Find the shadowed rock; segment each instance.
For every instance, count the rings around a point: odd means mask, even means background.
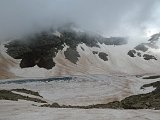
[[[149,49],[150,48],[155,49],[159,49],[158,45],[156,45],[159,40],[160,34],[160,33],[159,33],[152,35],[150,39],[149,40],[148,39],[149,43],[142,43],[138,45],[135,47],[134,48],[134,49],[129,51],[128,54],[130,57],[136,57],[135,53],[136,55],[136,52],[138,57],[139,57],[143,56],[144,60],[151,60],[152,59],[157,60],[157,58],[156,57],[152,55],[146,54]],[[141,51],[141,53],[139,52],[136,51]]]
[[[92,51],[93,54],[98,54],[98,51]]]
[[[37,98],[33,98],[31,97],[25,96],[18,94],[11,92],[13,91],[7,90],[0,90],[0,100],[7,100],[18,101],[20,99],[25,100],[32,101],[40,103],[47,103],[47,102]]]
[[[66,59],[67,59],[71,62],[75,64],[77,63],[78,59],[80,56],[76,49],[77,48],[67,48],[67,49],[64,53]]]
[[[143,79],[155,79],[160,78],[160,75],[155,75],[155,76],[143,77]]]
[[[83,47],[80,48],[84,51],[85,51]]]
[[[109,61],[108,60],[107,56],[109,55],[103,52],[101,52],[98,54],[99,58],[100,58],[105,61]]]
[[[7,49],[7,53],[12,57],[16,59],[22,59],[20,65],[21,68],[33,67],[36,65],[42,68],[51,69],[55,66],[56,63],[52,59],[56,57],[57,53],[63,49],[65,45],[69,46],[69,47],[65,53],[65,57],[73,63],[76,64],[77,61],[80,56],[76,49],[79,44],[84,44],[89,47],[99,47],[99,43],[109,45],[122,45],[127,43],[126,39],[124,38],[117,37],[105,38],[101,36],[97,35],[92,35],[82,32],[78,32],[78,33],[70,29],[65,30],[65,29],[60,28],[59,31],[61,35],[60,36],[54,35],[55,31],[53,30],[43,31],[39,33],[37,33],[28,37],[22,38],[19,40],[14,40],[5,45],[5,47],[9,49]],[[102,59],[106,61],[107,57],[104,56],[106,55],[100,55]],[[80,48],[84,51],[83,47]]]
[[[39,96],[41,95],[37,92],[30,90],[28,90],[23,88],[21,89],[12,89],[11,91],[21,92],[24,93],[33,95],[41,97],[43,96]]]
[[[155,33],[157,34],[152,35],[150,39],[147,41],[149,41],[154,44],[154,43],[158,42],[158,41],[160,37],[160,33]]]
[[[141,51],[145,52],[149,49],[145,46],[146,45],[142,43],[142,44],[139,45],[134,48],[135,49],[139,51]]]
[[[137,54],[140,58],[141,57],[141,53],[139,52],[137,52]]]
[[[42,58],[38,61],[37,66],[41,68],[52,69],[55,65],[55,61],[54,63],[52,58],[47,58],[47,59],[43,57],[44,58]]]
[[[151,60],[152,59],[157,60],[157,58],[152,55],[146,54],[143,55],[143,56],[145,60]]]
[[[130,50],[128,53],[129,56],[132,57],[137,57],[135,56],[136,52],[135,50],[134,50]]]

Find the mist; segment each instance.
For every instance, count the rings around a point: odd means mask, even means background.
[[[81,29],[101,34],[102,35],[108,37],[112,36],[137,37],[149,36],[155,32],[158,32],[160,27],[160,19],[159,15],[160,11],[160,4],[159,0],[100,0],[0,0],[0,41],[5,41],[3,40],[11,39],[14,37],[20,37],[24,35],[40,31],[48,28],[48,29],[52,27],[56,28],[64,25],[68,23],[73,23]]]

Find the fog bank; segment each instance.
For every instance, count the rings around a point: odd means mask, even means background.
[[[101,34],[105,36],[132,36],[130,37],[139,36],[149,36],[156,32],[158,32],[160,27],[160,19],[159,15],[160,11],[160,4],[159,0],[133,0],[135,1],[127,0],[0,0],[0,39],[1,41],[15,37],[18,37],[27,34],[40,31],[52,27],[58,27],[68,23],[74,23],[80,28],[87,31],[95,32]]]

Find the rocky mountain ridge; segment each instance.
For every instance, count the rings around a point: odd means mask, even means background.
[[[6,65],[9,67],[1,68],[7,77],[7,73],[22,77],[47,77],[54,76],[71,75],[94,74],[134,74],[134,75],[138,74],[155,73],[159,74],[160,59],[158,42],[159,40],[159,33],[154,35],[145,43],[141,43],[134,48],[130,47],[127,38],[119,37],[114,37],[106,38],[102,37],[102,36],[74,30],[70,29],[68,30],[61,29],[57,30],[48,30],[41,32],[25,37],[18,39],[13,40],[3,44],[1,44],[1,64],[5,63],[9,60]]]
[[[20,65],[21,68],[33,67],[36,65],[41,68],[52,69],[55,65],[56,64],[52,59],[56,57],[58,51],[62,51],[62,50],[65,46],[69,46],[64,53],[66,59],[67,59],[73,63],[76,64],[80,56],[78,52],[77,51],[77,46],[80,44],[84,44],[89,47],[100,47],[97,43],[108,45],[122,45],[127,44],[127,40],[125,38],[117,37],[105,38],[101,36],[94,36],[81,32],[77,33],[72,30],[68,30],[70,31],[60,31],[62,32],[52,31],[42,32],[34,35],[34,36],[22,39],[23,40],[14,40],[4,46],[7,48],[7,53],[12,57],[15,59],[22,59]],[[100,52],[102,53],[99,53],[100,58],[104,60],[105,61],[107,61],[107,55],[108,54]],[[56,34],[57,33],[61,36],[57,36]],[[85,48],[81,47],[82,51],[83,50]]]

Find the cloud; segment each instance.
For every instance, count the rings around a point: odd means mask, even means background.
[[[99,0],[43,0],[0,0],[0,40],[9,39],[13,37],[16,37],[45,29],[45,28],[62,26],[62,25],[67,23],[72,22],[83,29],[88,31],[97,32],[106,36],[133,36],[143,34],[145,30],[149,27],[156,27],[157,29],[160,25],[160,16],[159,18],[160,9],[159,8],[160,4],[158,0]]]

